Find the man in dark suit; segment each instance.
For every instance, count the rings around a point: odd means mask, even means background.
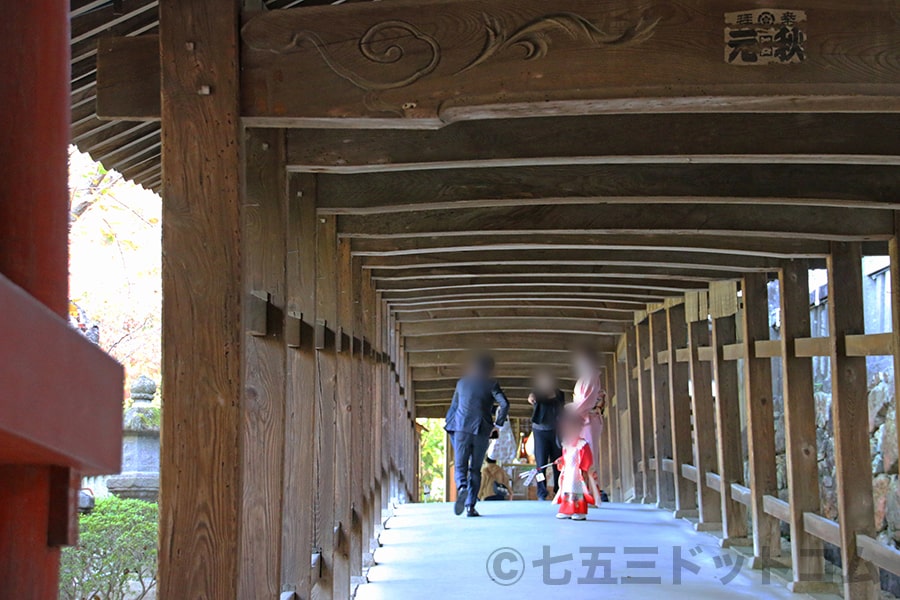
[[[445,430],[450,434],[455,454],[455,478],[457,489],[457,498],[454,508],[455,514],[460,515],[465,507],[468,518],[480,516],[475,507],[481,483],[481,468],[489,443],[491,432],[505,423],[509,408],[509,402],[493,376],[494,359],[487,355],[482,355],[473,360],[468,374],[458,381],[451,405],[446,416]],[[499,406],[496,421],[491,417],[495,402]]]

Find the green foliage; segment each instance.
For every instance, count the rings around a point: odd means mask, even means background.
[[[92,513],[80,517],[80,537],[78,546],[64,549],[61,557],[59,599],[64,600],[141,600],[156,585],[158,527],[157,522],[158,510],[156,504],[134,499],[122,499],[112,496],[98,500]]]
[[[417,419],[418,423],[427,429],[421,433],[420,456],[421,463],[420,467],[423,501],[443,501],[445,449],[445,433],[443,427],[443,419]],[[423,489],[427,486],[430,490],[430,495],[425,495]]]

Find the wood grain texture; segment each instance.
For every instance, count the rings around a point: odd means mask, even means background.
[[[241,450],[243,481],[241,522],[243,527],[241,539],[242,575],[239,582],[238,598],[261,594],[273,597],[281,592],[281,544],[283,475],[286,348],[282,329],[286,294],[286,232],[287,210],[283,174],[278,164],[283,160],[284,135],[281,130],[248,130],[244,140],[245,172],[242,228],[244,287],[245,298],[257,290],[263,290],[270,300],[262,308],[270,314],[266,320],[269,325],[263,336],[246,333],[244,340],[244,397],[242,405]],[[252,303],[244,301],[244,319],[247,324]]]
[[[316,412],[316,361],[312,328],[316,320],[316,250],[317,220],[315,212],[316,186],[313,174],[290,177],[288,190],[287,247],[287,311],[303,316],[304,335],[298,348],[289,348],[287,354],[286,402],[284,426],[285,430],[282,544],[282,587],[303,597],[309,597],[314,578],[318,579],[318,569],[312,572],[310,556],[316,544],[314,527],[316,487],[310,483],[318,480],[319,463],[309,458],[315,457],[317,428]]]
[[[603,233],[621,233],[715,235],[737,236],[742,235],[764,236],[787,232],[806,239],[871,239],[879,235],[886,241],[893,233],[893,215],[888,211],[862,208],[812,207],[786,205],[774,210],[769,206],[752,204],[740,207],[716,205],[661,204],[650,212],[645,206],[624,204],[609,205],[600,210],[594,206],[564,205],[478,208],[419,211],[413,214],[357,215],[340,215],[338,222],[342,237],[427,237],[443,235],[488,235],[494,232]]]
[[[243,99],[244,115],[264,121],[276,116],[287,122],[320,124],[339,119],[344,126],[435,127],[445,121],[475,118],[630,111],[829,110],[854,107],[894,110],[900,75],[888,58],[899,26],[887,6],[860,11],[836,1],[822,2],[806,11],[818,26],[806,40],[806,60],[800,65],[742,68],[723,61],[723,15],[735,7],[727,2],[643,2],[569,0],[550,9],[540,0],[496,2],[469,0],[448,5],[399,0],[388,4],[357,4],[265,13],[252,19],[243,27],[245,86]],[[535,44],[532,29],[547,25],[531,54],[523,53],[517,42]],[[386,35],[395,47],[384,61]],[[566,36],[568,26],[580,33]]]
[[[669,383],[669,413],[671,421],[672,450],[671,455],[675,465],[674,478],[675,508],[683,514],[697,510],[697,498],[696,489],[687,479],[682,476],[681,465],[693,463],[691,398],[689,388],[689,364],[676,361],[673,356],[667,363],[667,375]],[[680,304],[665,310],[667,325],[667,352],[674,354],[674,350],[686,345],[688,336],[684,305]]]
[[[743,378],[750,480],[749,485],[751,491],[750,506],[754,552],[755,557],[764,561],[770,557],[781,556],[781,541],[780,522],[765,512],[763,504],[765,495],[778,496],[778,487],[776,469],[775,424],[772,394],[772,366],[770,357],[757,357],[755,343],[769,338],[768,278],[765,273],[745,275],[742,281],[743,319]]]
[[[352,446],[354,434],[353,426],[354,397],[360,393],[354,381],[354,357],[351,348],[342,348],[335,356],[335,436],[333,468],[334,472],[334,527],[340,527],[340,537],[335,541],[334,556],[334,598],[350,598],[351,554],[360,551],[361,544],[356,531],[353,514],[355,496],[360,486],[358,465],[354,465]],[[353,329],[354,294],[359,292],[353,289],[352,280],[350,248],[346,241],[338,241],[334,259],[334,268],[336,291],[336,322],[344,334],[352,341]]]
[[[632,460],[631,468],[634,485],[634,501],[641,502],[644,496],[644,487],[643,476],[640,468],[643,464],[643,439],[640,434],[641,428],[641,401],[639,383],[633,376],[639,357],[637,342],[637,327],[626,330],[625,337],[625,366],[627,386],[627,403],[629,415],[631,452]]]
[[[718,474],[723,484],[723,490],[720,494],[724,543],[736,543],[747,535],[747,515],[746,506],[734,500],[727,491],[733,483],[744,484],[743,470],[742,439],[737,366],[736,361],[724,361],[723,347],[736,342],[735,316],[726,316],[713,319],[711,345],[715,350],[712,363],[714,380],[716,384],[716,407],[718,467]]]
[[[650,374],[652,397],[654,456],[660,466],[663,460],[672,460],[672,428],[670,398],[670,383],[667,365],[661,365],[655,360],[650,360]],[[650,314],[649,356],[654,357],[660,352],[666,351],[668,346],[668,331],[666,314],[663,310]],[[676,503],[674,475],[659,467],[655,472],[657,495],[657,505],[664,508],[674,508]]]
[[[338,173],[380,172],[418,169],[473,168],[567,164],[585,164],[690,162],[695,163],[795,163],[896,164],[900,159],[900,142],[882,132],[900,128],[900,117],[893,114],[717,114],[625,114],[458,122],[434,131],[412,130],[355,130],[309,129],[288,134],[288,169]]]
[[[637,379],[638,394],[640,399],[639,406],[640,423],[638,429],[640,435],[642,460],[639,466],[643,480],[643,503],[657,503],[657,485],[656,478],[650,468],[650,462],[655,459],[655,446],[653,408],[653,384],[650,372],[640,367]],[[650,325],[646,321],[636,325],[636,365],[642,366],[651,353],[650,346],[651,342]]]
[[[813,381],[812,360],[797,357],[793,350],[794,340],[810,336],[810,326],[808,266],[803,260],[785,264],[779,275],[779,291],[782,327],[781,334],[785,440],[790,511],[789,516],[792,543],[791,547],[793,577],[792,586],[799,592],[804,587],[824,580],[824,563],[821,540],[805,531],[803,514],[816,513],[820,511],[819,478],[817,451],[816,408]]]
[[[832,337],[831,352],[832,378],[832,416],[834,425],[835,461],[837,480],[843,583],[845,597],[865,599],[878,597],[879,578],[877,570],[871,563],[860,558],[857,549],[856,534],[874,536],[874,503],[872,499],[872,485],[867,466],[872,462],[869,439],[866,361],[865,357],[847,357],[844,351],[844,336],[864,334],[861,248],[856,244],[834,244],[828,263],[829,299],[828,305],[829,331]]]
[[[167,0],[160,3],[160,45],[162,60],[163,219],[166,224],[162,235],[163,327],[162,387],[165,391],[161,447],[159,598],[181,598],[212,599],[237,597],[242,563],[239,558],[242,485],[240,443],[243,418],[241,299],[241,205],[238,87],[238,5],[233,1],[208,2]],[[215,88],[215,94],[200,97],[195,91],[198,80]],[[185,41],[198,41],[194,54],[184,54]]]
[[[891,192],[900,182],[897,169],[889,166],[849,165],[733,164],[633,165],[563,165],[505,168],[468,168],[361,174],[321,175],[320,211],[344,214],[369,214],[431,210],[543,205],[620,203],[645,205],[649,203],[732,204],[758,203],[821,206],[842,206],[846,205],[900,207],[896,196]],[[791,187],[783,185],[786,180],[792,181]]]
[[[325,347],[316,349],[316,437],[315,460],[318,464],[315,483],[316,491],[315,518],[316,544],[321,550],[323,564],[321,577],[314,583],[312,598],[319,600],[341,599],[342,583],[337,576],[348,573],[337,543],[335,528],[340,525],[336,511],[336,493],[344,491],[336,489],[336,483],[346,481],[347,473],[337,474],[335,469],[336,417],[335,395],[336,377],[336,355],[333,343],[329,343]],[[316,315],[318,321],[324,321],[328,327],[334,327],[337,322],[337,279],[336,262],[337,242],[334,218],[324,217],[316,220]]]

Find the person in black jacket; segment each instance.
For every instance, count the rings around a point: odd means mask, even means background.
[[[488,447],[491,433],[505,423],[509,408],[508,400],[497,382],[493,377],[494,359],[488,355],[480,355],[472,362],[469,373],[458,381],[451,405],[446,416],[445,429],[450,435],[455,455],[455,478],[457,489],[457,497],[454,507],[455,514],[460,515],[465,507],[468,517],[480,516],[475,507],[481,484],[481,468]],[[499,405],[495,422],[491,414],[495,403]]]
[[[534,438],[534,451],[536,463],[540,466],[553,462],[554,483],[558,487],[560,473],[555,461],[561,456],[561,450],[559,445],[557,428],[559,419],[564,407],[564,394],[557,386],[555,377],[549,371],[542,371],[536,375],[534,388],[527,401],[533,406],[532,423],[532,434]],[[537,492],[538,500],[548,500],[548,492],[546,480],[537,481]]]

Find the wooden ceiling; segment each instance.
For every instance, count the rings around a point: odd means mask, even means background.
[[[588,116],[556,108],[524,118],[492,96],[481,108],[442,105],[434,98],[458,92],[437,87],[442,81],[456,84],[458,71],[412,86],[430,108],[407,102],[403,111],[422,111],[423,128],[405,129],[402,120],[372,120],[371,88],[339,78],[309,49],[309,72],[331,83],[318,89],[355,98],[340,109],[358,118],[351,128],[311,128],[329,116],[326,93],[321,107],[275,102],[308,94],[288,84],[262,99],[262,72],[281,73],[292,57],[258,51],[249,53],[246,107],[268,113],[252,115],[247,124],[285,127],[285,167],[301,188],[314,190],[320,215],[335,216],[339,239],[350,240],[354,266],[370,276],[394,316],[411,369],[413,394],[421,415],[440,416],[449,402],[454,380],[472,348],[494,349],[502,377],[522,414],[530,373],[541,365],[567,375],[570,349],[587,342],[602,352],[614,352],[620,334],[646,307],[750,272],[774,272],[791,259],[804,258],[822,266],[833,241],[862,241],[868,254],[883,254],[895,228],[895,210],[900,208],[900,114],[888,101],[898,83],[895,65],[884,64],[871,98],[841,95],[856,84],[835,65],[815,63],[806,83],[792,83],[792,71],[742,70],[718,61],[710,72],[721,77],[721,89],[742,96],[736,106],[714,103],[700,84],[680,83],[693,102],[687,110],[669,97],[665,108],[633,112],[619,103]],[[154,191],[160,185],[158,121],[98,121],[94,112],[94,48],[100,35],[138,35],[155,31],[156,3],[124,1],[121,16],[109,2],[73,2],[73,138],[81,149]],[[398,104],[403,98],[391,88],[380,97]],[[761,81],[756,97],[740,77]],[[657,67],[647,75],[650,86],[666,72]],[[268,8],[287,8],[300,2],[273,1]],[[470,80],[489,91],[491,79]],[[435,114],[450,123],[434,130]],[[324,19],[322,23],[344,28],[345,21]],[[855,56],[866,65],[877,52]],[[864,79],[871,75],[848,67],[847,72]],[[278,121],[277,110],[297,113]],[[824,93],[804,95],[807,84]],[[844,10],[834,1],[829,10]]]

